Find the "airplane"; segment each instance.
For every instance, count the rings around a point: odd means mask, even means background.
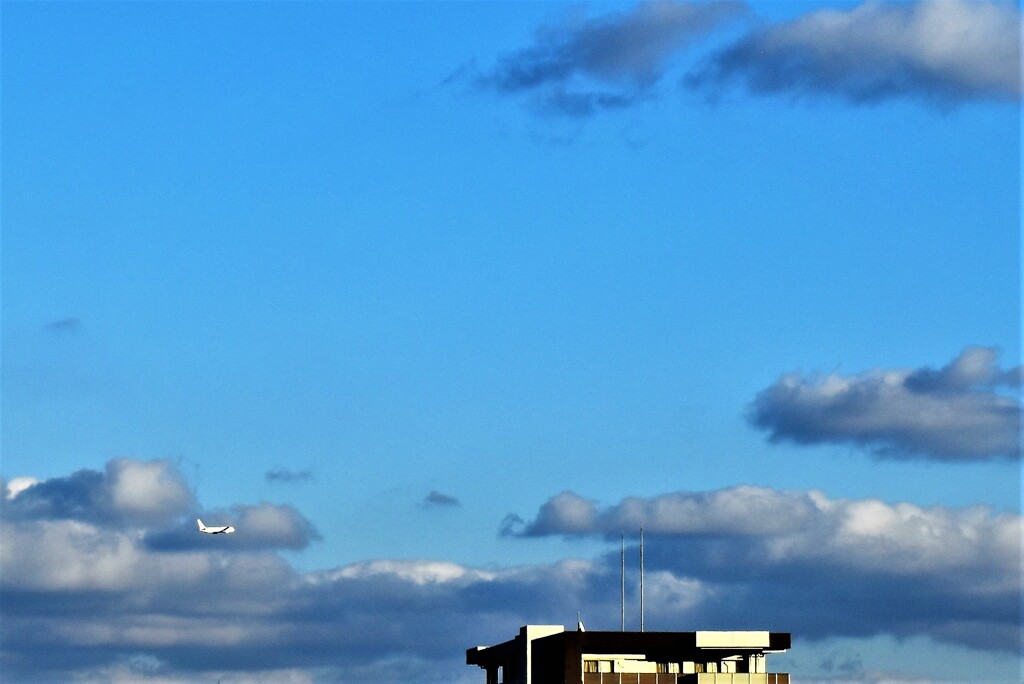
[[[210,534],[230,534],[236,531],[234,527],[230,526],[207,527],[201,519],[197,519],[198,530],[203,533]]]

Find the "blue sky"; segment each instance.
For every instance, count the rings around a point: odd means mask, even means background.
[[[5,484],[4,610],[15,635],[4,637],[3,667],[24,680],[217,677],[376,681],[386,662],[446,681],[481,679],[459,660],[464,647],[509,638],[525,622],[571,623],[577,609],[617,627],[618,596],[600,593],[620,529],[644,521],[663,581],[694,588],[691,599],[655,610],[655,629],[768,628],[795,632],[786,668],[805,679],[972,679],[977,661],[1008,682],[1019,674],[1019,605],[1020,487],[1020,15],[1007,3],[679,3],[8,3],[2,10],[2,473]],[[57,594],[122,596],[134,586],[84,572],[114,538],[133,549],[103,567],[174,568],[199,579],[209,567],[268,568],[258,593],[285,591],[299,578],[323,583],[323,651],[351,652],[350,667],[260,649],[260,636],[239,636],[223,663],[181,653],[179,638],[62,640],[73,618],[46,612]],[[897,596],[911,585],[922,614],[899,624],[866,615],[838,621],[810,602],[780,605],[794,581],[841,595]],[[395,595],[407,597],[405,625],[453,623],[444,639],[356,646],[346,622],[391,614]],[[688,557],[710,535],[749,553],[777,543],[790,550],[740,581]],[[227,549],[196,548],[180,534],[198,513],[251,520],[249,541]],[[153,584],[159,607],[111,606],[96,621],[186,621],[185,593]],[[79,544],[80,581],[18,582],[63,544]],[[666,501],[722,501],[747,513],[684,523],[657,517]],[[742,588],[766,607],[738,616],[712,598]],[[260,613],[282,644],[291,609]],[[927,544],[960,549],[978,565],[950,565]],[[790,521],[791,528],[759,532],[753,512]],[[42,646],[68,653],[66,663],[38,662]],[[240,614],[219,604],[212,619],[235,625]],[[971,586],[981,576],[995,578],[984,599]],[[647,502],[640,519],[626,515],[627,501]],[[36,534],[54,544],[18,545]]]

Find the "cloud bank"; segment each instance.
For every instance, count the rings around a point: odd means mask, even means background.
[[[648,538],[647,561],[665,587],[665,602],[653,601],[664,620],[672,620],[673,605],[686,614],[699,607],[704,621],[722,626],[755,623],[806,635],[868,635],[888,633],[903,637],[926,632],[941,641],[1011,651],[1021,648],[1020,610],[1022,517],[978,507],[960,509],[878,501],[830,499],[821,492],[786,492],[760,487],[742,486],[710,492],[678,492],[650,498],[629,497],[607,508],[567,491],[544,503],[533,520],[505,530],[508,535],[526,537],[561,535],[567,537],[600,536],[616,541],[623,532],[634,539],[641,526]]]
[[[996,366],[997,352],[993,348],[970,347],[940,370],[918,369],[877,370],[850,376],[833,375],[805,377],[789,373],[758,394],[748,409],[748,420],[756,427],[769,431],[771,441],[790,441],[802,444],[829,443],[849,443],[870,449],[878,456],[897,458],[925,458],[937,460],[980,460],[996,458],[1020,458],[1021,404],[1017,395],[999,393],[999,388],[1020,387],[1021,369],[1001,370]]]
[[[850,10],[824,9],[811,12],[790,22],[759,28],[713,56],[683,79],[689,88],[714,89],[738,81],[755,94],[830,95],[854,103],[872,103],[896,97],[911,97],[949,105],[970,100],[1016,101],[1021,95],[1020,66],[1021,20],[1019,11],[1013,3],[948,0],[941,2],[866,2]]]
[[[293,507],[269,504],[237,505],[224,512],[207,511],[211,520],[220,514],[239,528],[234,536],[214,537],[198,534],[193,526],[194,499],[172,462],[120,460],[110,462],[104,472],[82,470],[68,477],[42,481],[17,477],[3,486],[3,543],[0,547],[0,587],[4,628],[0,636],[0,665],[6,681],[214,681],[219,680],[384,682],[389,681],[476,682],[480,676],[461,661],[465,648],[483,638],[499,641],[544,605],[547,621],[571,610],[572,590],[586,586],[593,563],[569,561],[551,566],[485,571],[436,560],[372,560],[317,572],[297,572],[276,550],[303,547],[314,534],[312,527]],[[152,506],[142,506],[122,489],[131,481],[143,489],[159,480],[170,494],[152,497]]]
[[[153,535],[170,523],[128,498],[111,507],[102,496],[87,497],[72,507],[54,507],[55,492],[85,478],[79,474],[4,490],[4,543],[0,548],[3,631],[0,635],[0,662],[6,681],[191,681],[206,680],[379,682],[384,681],[479,682],[479,672],[463,663],[465,647],[508,639],[522,623],[569,623],[583,607],[588,626],[616,628],[619,620],[618,534],[644,526],[647,536],[647,625],[667,630],[758,628],[791,631],[804,638],[889,634],[897,637],[923,635],[942,642],[987,649],[1011,658],[1020,648],[1019,614],[1021,517],[980,508],[961,509],[830,498],[819,492],[788,492],[752,487],[627,499],[606,508],[568,491],[549,500],[531,521],[510,532],[522,536],[604,536],[613,539],[614,552],[604,557],[510,568],[474,568],[443,560],[372,559],[315,572],[299,572],[280,555],[305,520],[292,508],[267,504],[233,507],[240,536],[255,534],[267,543],[231,549],[223,544],[153,544]],[[89,491],[113,491],[129,472],[144,484],[156,478],[175,483],[179,476],[171,463],[124,460],[111,462]],[[194,512],[178,492],[155,507],[184,526]],[[635,582],[630,582],[627,600],[635,605]],[[195,540],[212,540],[190,530]]]

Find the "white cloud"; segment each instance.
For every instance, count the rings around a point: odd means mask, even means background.
[[[0,569],[5,586],[22,589],[58,591],[75,590],[115,590],[127,588],[135,581],[139,554],[131,539],[120,533],[101,534],[96,526],[86,522],[66,521],[44,521],[5,525],[4,542],[0,550]]]
[[[281,581],[289,572],[285,563],[274,556],[226,555],[220,551],[166,554],[150,552],[144,544],[142,533],[119,531],[73,520],[8,522],[4,528],[4,542],[0,549],[0,571],[4,587],[21,591],[122,592],[159,590],[164,592],[189,591],[208,583],[201,593],[207,593],[234,571],[240,574],[226,588],[245,588],[254,576]],[[230,592],[223,597],[231,599]]]
[[[168,512],[183,512],[193,504],[193,497],[182,475],[166,461],[152,461],[144,462],[128,459],[116,459],[107,464],[106,473],[114,508],[127,517],[145,521],[162,519]]]
[[[787,23],[767,26],[748,35],[714,57],[685,80],[689,86],[705,88],[735,79],[743,81],[752,91],[761,93],[830,94],[855,102],[873,102],[896,97],[916,97],[949,104],[974,99],[1017,100],[1021,94],[1019,48],[1021,41],[1021,17],[1014,3],[953,0],[897,3],[868,1],[848,10],[827,8],[811,12]]]
[[[297,509],[289,505],[277,505],[264,502],[256,506],[234,506],[232,519],[237,521],[238,530],[245,532],[238,539],[249,538],[258,539],[261,545],[283,548],[302,549],[312,540],[320,538],[319,534]]]
[[[4,496],[8,499],[14,499],[19,494],[29,488],[39,483],[39,480],[32,477],[23,476],[14,478],[7,482],[4,488]]]
[[[395,577],[418,585],[441,584],[452,582],[468,582],[494,579],[494,574],[469,569],[452,562],[425,560],[385,560],[381,559],[354,563],[325,574],[330,580],[345,579],[361,579],[385,576]]]

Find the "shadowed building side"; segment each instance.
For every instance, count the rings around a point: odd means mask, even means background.
[[[608,631],[567,631],[560,625],[531,625],[523,627],[514,639],[489,647],[479,646],[467,650],[466,663],[484,668],[488,684],[789,684],[789,674],[767,672],[766,654],[786,652],[791,646],[791,633],[758,631],[636,632]]]

